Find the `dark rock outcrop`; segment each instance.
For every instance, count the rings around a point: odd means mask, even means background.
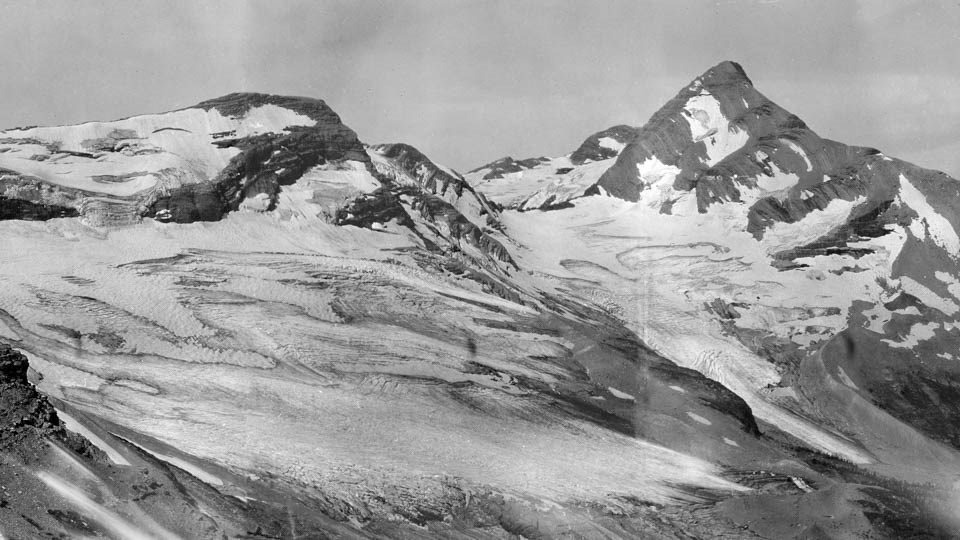
[[[390,164],[385,167],[381,164],[374,165],[382,182],[404,199],[410,201],[410,208],[431,225],[444,241],[453,242],[453,247],[460,248],[466,243],[493,260],[517,268],[516,263],[503,245],[486,231],[484,227],[495,229],[500,227],[498,211],[463,178],[439,167],[418,150],[408,144],[383,144],[370,146],[370,150]],[[426,231],[417,233],[423,238],[427,237]],[[380,196],[381,201],[385,204],[384,196]],[[385,222],[379,218],[374,221]]]
[[[714,313],[721,319],[728,320],[740,318],[741,314],[736,309],[737,305],[731,304],[720,298],[715,298],[714,300],[706,304],[706,309]]]
[[[451,238],[459,242],[467,243],[493,259],[508,264],[515,269],[519,268],[510,254],[502,244],[469,220],[452,205],[439,197],[425,194],[416,197],[413,207],[419,214],[432,223],[441,224],[447,229]]]
[[[0,196],[0,220],[6,220],[15,219],[33,221],[44,221],[49,219],[67,217],[77,217],[79,214],[76,208],[67,207],[50,204],[38,203],[20,199],[13,199]]]
[[[546,157],[530,158],[518,160],[508,156],[468,171],[471,173],[486,169],[490,170],[481,178],[484,180],[503,178],[505,175],[531,169],[550,160]]]
[[[27,358],[7,344],[0,343],[0,383],[7,384],[28,384],[27,376],[29,365]]]
[[[29,175],[24,175],[12,170],[0,168],[0,220],[15,219],[34,221],[40,221],[63,217],[75,217],[79,214],[75,205],[85,196],[84,192],[56,186]]]
[[[456,206],[460,206],[461,200],[466,204],[474,205],[478,214],[482,216],[486,216],[487,224],[492,225],[496,223],[498,219],[497,213],[482,194],[478,193],[462,176],[452,174],[435,164],[417,149],[410,145],[401,143],[373,145],[370,149],[387,158],[418,182],[419,186],[427,193],[438,196]]]
[[[375,223],[383,224],[395,220],[402,226],[413,227],[412,221],[404,210],[399,198],[387,188],[383,187],[371,193],[358,197],[339,209],[335,217],[335,224],[340,225],[351,225],[364,228],[370,228]]]
[[[369,147],[374,151],[388,158],[418,181],[419,185],[431,194],[444,195],[450,190],[458,197],[462,197],[464,191],[475,193],[474,189],[461,177],[455,176],[437,166],[415,147],[403,143],[376,144]]]
[[[27,460],[33,459],[43,444],[44,437],[52,437],[62,439],[72,438],[74,443],[78,442],[75,436],[69,437],[60,422],[52,405],[28,380],[29,363],[25,356],[5,343],[0,343],[0,451],[7,452]]]
[[[216,110],[225,116],[236,118],[241,118],[252,109],[266,105],[273,105],[287,109],[315,120],[319,124],[330,126],[342,125],[340,117],[322,100],[308,97],[288,96],[246,92],[238,92],[204,101],[190,108],[199,108],[205,110]]]
[[[196,106],[206,110],[215,109],[227,116],[241,116],[252,108],[268,104],[284,107],[317,121],[314,126],[289,126],[284,133],[272,133],[243,138],[220,138],[213,143],[221,148],[234,147],[242,151],[208,184],[189,184],[160,195],[150,202],[146,216],[179,223],[220,220],[226,213],[237,209],[253,186],[258,193],[265,193],[273,198],[281,186],[294,182],[311,167],[338,160],[352,160],[368,163],[369,159],[355,132],[345,126],[337,115],[322,100],[255,94],[233,94],[205,102]]]
[[[641,129],[625,125],[618,125],[596,133],[587,138],[570,156],[571,162],[576,165],[580,165],[588,161],[599,161],[615,157],[620,153],[617,150],[601,145],[601,139],[608,138],[625,145],[631,142]]]
[[[777,223],[796,223],[815,210],[824,210],[834,200],[854,201],[862,197],[866,202],[851,218],[862,220],[843,231],[831,233],[835,238],[819,240],[807,250],[842,248],[846,238],[855,238],[854,229],[871,228],[877,236],[884,224],[897,223],[903,216],[885,214],[899,191],[899,177],[903,172],[940,186],[933,173],[884,156],[878,150],[846,145],[821,138],[801,120],[758,92],[738,64],[723,61],[693,81],[657,112],[624,149],[614,164],[586,194],[598,194],[601,187],[610,195],[632,201],[638,200],[645,187],[638,174],[637,166],[652,158],[679,169],[672,186],[677,191],[694,191],[699,212],[708,212],[711,205],[744,201],[744,191],[756,192],[763,179],[775,179],[781,186],[784,179],[795,179],[795,183],[766,194],[750,206],[747,217],[747,231],[760,240],[767,229]],[[686,107],[691,98],[710,95],[715,100],[730,129],[744,139],[742,144],[711,164],[704,140],[717,135],[711,131],[698,138],[693,137],[690,126],[693,117]],[[789,260],[801,253],[802,249],[793,254],[782,254],[781,259]],[[670,213],[671,200],[665,202],[661,211]],[[883,217],[876,212],[884,205]],[[945,215],[956,215],[952,207]]]
[[[218,190],[216,185],[208,184],[190,184],[171,191],[169,194],[158,197],[150,206],[145,215],[161,221],[168,221],[176,223],[189,223],[199,221],[216,221],[222,218],[229,208],[222,193]]]

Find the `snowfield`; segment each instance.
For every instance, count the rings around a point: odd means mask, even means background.
[[[532,309],[482,292],[476,284],[453,277],[438,280],[403,259],[413,240],[406,234],[331,226],[311,217],[320,207],[298,192],[320,181],[362,188],[349,170],[318,174],[286,195],[298,203],[267,213],[234,213],[221,222],[172,225],[148,220],[127,229],[98,230],[68,219],[38,223],[7,221],[0,224],[7,254],[0,262],[0,335],[19,344],[43,378],[40,388],[90,414],[106,414],[111,421],[172,445],[188,455],[239,471],[271,470],[349,499],[354,481],[414,484],[441,472],[547,501],[598,500],[612,493],[641,493],[645,500],[665,502],[689,497],[672,486],[678,483],[722,490],[744,489],[718,476],[714,464],[564,416],[542,418],[533,401],[511,385],[510,376],[465,374],[461,365],[471,357],[464,343],[400,321],[416,317],[458,333],[474,336],[479,354],[472,361],[553,384],[558,368],[516,361],[516,356],[539,358],[560,355],[572,345],[560,337],[500,331],[476,325],[476,318],[507,321],[536,314]],[[487,410],[470,412],[429,381],[472,381]],[[367,322],[350,324],[341,316],[344,303],[369,313]],[[151,449],[157,457],[192,471],[190,462]],[[214,484],[220,480],[199,471],[197,476]],[[612,387],[614,397],[634,399]]]
[[[72,126],[44,127],[0,131],[0,167],[33,176],[55,185],[116,197],[127,197],[161,186],[172,186],[206,181],[216,176],[239,150],[235,148],[219,148],[212,143],[219,137],[245,137],[268,133],[280,133],[290,126],[313,126],[317,121],[285,108],[270,104],[250,109],[242,118],[225,117],[217,109],[206,110],[195,108],[155,115],[138,116],[111,122],[93,122]],[[101,147],[109,147],[109,151],[100,151]]]

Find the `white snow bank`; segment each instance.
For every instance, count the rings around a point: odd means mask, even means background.
[[[758,187],[765,191],[779,191],[793,187],[799,182],[799,176],[793,173],[784,172],[775,164],[770,164],[774,174],[771,176],[762,175],[757,177],[757,181]]]
[[[954,315],[960,308],[957,304],[950,300],[942,298],[932,291],[909,276],[903,276],[899,278],[901,287],[903,291],[915,297],[928,306],[937,309],[947,315]]]
[[[813,210],[802,219],[794,223],[777,222],[765,232],[761,243],[765,249],[766,253],[771,254],[807,244],[821,237],[837,226],[844,223],[854,208],[866,201],[866,197],[861,196],[853,201],[848,201],[841,199],[833,199],[824,210]]]
[[[788,139],[780,139],[796,153],[804,159],[806,166],[807,172],[811,172],[813,168],[808,156],[801,147],[794,142]]]
[[[690,115],[683,115],[688,122],[695,142],[702,140],[706,145],[708,157],[707,164],[711,166],[719,162],[727,156],[743,147],[749,139],[749,133],[729,124],[728,119],[724,117],[721,111],[719,101],[709,93],[702,93],[689,99],[685,106],[685,111]]]
[[[950,293],[956,298],[960,299],[960,281],[954,276],[948,273],[940,271],[936,271],[935,276],[937,279],[947,284],[947,287]]]
[[[673,187],[676,176],[682,171],[677,167],[665,164],[655,157],[650,157],[637,165],[638,178],[643,186],[643,190],[640,194],[640,203],[652,208],[658,209],[669,200],[675,200],[681,197],[691,195],[687,192],[678,192]]]
[[[626,145],[610,137],[601,137],[598,142],[601,147],[616,151],[617,153],[621,152]]]
[[[838,372],[841,382],[852,389],[859,390],[857,386],[841,367],[837,365]]]
[[[102,439],[73,417],[58,409],[57,414],[66,429],[84,437],[107,455],[110,460],[116,464],[121,465],[129,466],[130,462],[123,457],[120,453]]]
[[[941,215],[928,203],[926,198],[902,173],[900,177],[900,200],[918,213],[918,218],[913,221],[909,228],[916,238],[924,239],[928,232],[932,240],[954,258],[960,257],[960,238],[948,220]]]
[[[881,341],[894,348],[906,348],[910,349],[916,346],[921,342],[933,338],[937,329],[941,328],[941,323],[935,322],[928,322],[924,323],[917,323],[912,326],[908,335],[901,341],[895,341],[886,339]]]
[[[178,457],[166,455],[147,448],[127,439],[123,439],[131,444],[152,455],[159,460],[175,466],[187,472],[203,482],[216,486],[223,486],[224,482],[219,478],[205,471],[199,467]]]

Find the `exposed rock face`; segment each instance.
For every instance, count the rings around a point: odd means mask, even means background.
[[[0,343],[0,454],[5,452],[24,460],[31,461],[38,458],[44,446],[44,439],[53,438],[73,447],[83,453],[90,453],[89,444],[73,434],[65,431],[52,405],[28,380],[29,363],[25,356],[5,343]]]
[[[643,200],[667,213],[671,213],[678,202],[693,192],[697,211],[705,214],[712,204],[729,202],[749,204],[748,230],[758,238],[774,223],[794,223],[814,211],[823,210],[834,200],[852,201],[863,195],[878,203],[894,196],[899,165],[892,164],[876,150],[848,146],[820,138],[801,120],[783,109],[757,91],[739,65],[724,61],[696,79],[656,113],[600,179],[591,193],[603,192],[632,201]]]
[[[44,220],[63,217],[75,217],[79,215],[78,211],[74,208],[41,203],[37,203],[21,199],[12,199],[4,197],[0,197],[0,219],[11,219]]]
[[[468,171],[471,173],[483,172],[480,178],[484,180],[503,178],[505,175],[531,169],[541,164],[549,161],[549,159],[544,157],[517,160],[508,156]]]
[[[482,253],[496,260],[517,268],[510,254],[501,243],[468,219],[453,206],[439,197],[419,194],[413,196],[412,207],[417,213],[432,223],[442,226],[446,234],[451,238],[474,247]]]
[[[336,216],[336,224],[341,225],[352,225],[365,228],[371,228],[374,223],[383,224],[395,219],[400,225],[412,227],[412,221],[404,210],[399,198],[388,188],[384,187],[364,196],[358,197],[340,209]]]
[[[5,384],[13,383],[16,384],[27,384],[27,374],[29,366],[26,357],[14,350],[8,344],[0,344],[0,380]]]
[[[442,238],[433,240],[436,244],[452,242],[454,246],[471,246],[484,256],[516,268],[514,261],[501,242],[490,235],[499,227],[498,212],[488,201],[460,176],[436,165],[414,147],[406,144],[384,144],[368,147],[374,168],[395,193],[408,202],[410,209],[421,219],[426,221],[431,229],[440,232]],[[419,231],[423,238],[432,236],[429,230]]]
[[[587,138],[570,156],[571,162],[575,165],[580,165],[588,161],[600,161],[618,156],[621,150],[640,132],[639,128],[623,125],[618,125],[596,133]]]
[[[20,174],[8,169],[0,169],[0,219],[15,219],[44,220],[62,217],[74,217],[78,215],[76,208],[77,203],[85,195],[81,191],[64,188],[43,181],[38,178]]]
[[[381,167],[380,172],[387,175],[390,179],[400,185],[409,185],[411,179],[426,193],[437,196],[456,207],[465,214],[478,221],[482,218],[483,224],[493,226],[497,225],[497,213],[482,194],[478,193],[462,176],[437,166],[413,146],[402,144],[385,144],[370,146],[371,151],[391,162],[393,167]]]
[[[146,216],[155,218],[159,221],[170,221],[176,223],[189,223],[197,221],[216,221],[222,218],[229,208],[224,196],[215,184],[192,184],[177,188],[167,195],[159,196],[147,209]]]
[[[0,434],[28,427],[38,430],[42,433],[54,429],[60,425],[53,407],[36,390],[28,381],[27,376],[29,365],[26,357],[6,344],[0,343],[0,406]]]

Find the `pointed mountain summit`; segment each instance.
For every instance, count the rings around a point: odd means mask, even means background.
[[[790,173],[809,173],[804,175],[812,179],[817,173],[807,166],[807,149],[814,153],[823,149],[825,143],[798,118],[777,105],[756,90],[740,65],[729,61],[717,65],[695,79],[655,113],[631,144],[626,147],[615,165],[606,172],[597,184],[609,194],[632,201],[640,200],[642,190],[652,189],[665,195],[662,204],[676,197],[670,190],[687,191],[696,187],[702,177],[718,176],[713,169],[728,159],[751,150],[761,150],[768,156],[783,150],[794,155],[783,156]],[[737,198],[733,186],[708,182],[697,193],[700,210],[722,196]],[[764,167],[750,167],[750,163],[735,163],[731,172],[743,175]]]
[[[898,173],[913,166],[884,157],[878,150],[852,146],[821,138],[800,119],[757,91],[741,67],[734,62],[724,62],[702,74],[657,112],[587,193],[604,193],[630,201],[639,201],[664,213],[707,212],[711,205],[730,202],[747,204],[746,229],[759,240],[767,229],[779,223],[796,223],[812,213],[825,210],[835,199],[851,202],[863,196],[867,202],[857,207],[850,219],[866,224],[860,230],[882,231],[878,216],[885,211],[899,190]],[[916,174],[931,178],[943,176],[929,171]],[[890,214],[883,222],[895,222],[898,218]]]

